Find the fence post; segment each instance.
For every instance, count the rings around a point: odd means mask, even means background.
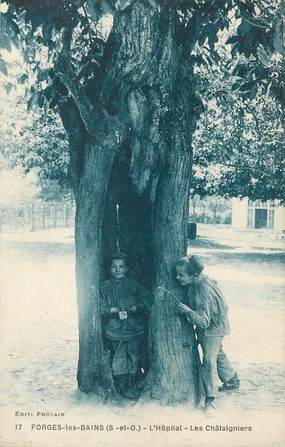
[[[68,206],[66,203],[65,208],[65,226],[68,227]]]
[[[34,208],[34,204],[32,204],[31,207],[31,231],[35,231],[35,221]]]
[[[23,207],[20,212],[21,214],[20,213],[21,218],[22,230],[24,233],[25,229],[25,211]]]
[[[54,209],[54,226],[56,229],[57,225],[57,205],[55,202]]]
[[[42,228],[45,229],[45,206],[43,203],[42,208]]]

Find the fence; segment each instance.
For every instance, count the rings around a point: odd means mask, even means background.
[[[65,227],[70,227],[74,226],[75,206],[73,202],[54,202],[52,203],[35,203],[27,205],[1,206],[0,209],[0,231],[4,232],[17,231],[33,231],[50,228]]]

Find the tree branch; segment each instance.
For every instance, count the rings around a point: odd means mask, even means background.
[[[78,109],[86,130],[90,135],[94,135],[94,128],[95,112],[91,102],[85,93],[82,87],[77,80],[69,58],[66,54],[61,54],[55,68],[55,73],[58,78],[63,85],[67,88],[73,99]]]
[[[81,118],[77,107],[71,97],[66,101],[59,102],[59,113],[64,127],[67,133],[69,139],[70,149],[70,160],[72,180],[74,192],[76,193],[78,185],[82,172],[84,161],[84,145],[86,141],[87,136],[85,128]]]
[[[240,13],[241,18],[246,22],[254,27],[260,28],[263,29],[270,29],[270,25],[269,24],[267,25],[261,25],[260,23],[254,22],[247,18],[242,14]]]
[[[94,133],[94,121],[95,115],[93,106],[80,84],[76,79],[76,75],[71,63],[71,42],[74,28],[70,27],[63,32],[62,38],[63,48],[55,65],[55,74],[63,85],[67,88],[77,107],[87,132],[92,136]]]

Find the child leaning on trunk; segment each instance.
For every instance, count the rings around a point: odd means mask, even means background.
[[[186,290],[186,304],[178,302],[177,309],[188,321],[192,325],[194,325],[198,340],[203,352],[203,360],[202,373],[206,396],[205,405],[206,410],[216,407],[215,402],[217,395],[216,379],[218,375],[223,385],[219,387],[219,391],[238,389],[240,385],[240,381],[238,377],[222,347],[223,340],[225,335],[229,334],[230,330],[228,315],[228,308],[223,295],[217,283],[204,274],[203,275],[204,266],[200,257],[196,255],[182,258],[176,262],[176,278]]]
[[[112,370],[117,390],[122,396],[132,399],[137,399],[139,395],[136,385],[136,381],[139,372],[142,350],[147,324],[147,315],[149,308],[149,292],[135,280],[127,277],[126,274],[129,269],[128,257],[122,253],[116,253],[111,256],[110,272],[111,278],[103,282],[100,288],[101,300],[101,311],[103,322],[103,334],[108,343],[111,352]]]

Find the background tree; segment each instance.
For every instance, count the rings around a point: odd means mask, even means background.
[[[78,383],[81,390],[105,395],[113,389],[112,379],[102,343],[99,298],[99,282],[102,271],[100,267],[107,254],[115,249],[119,235],[120,249],[130,254],[136,264],[137,274],[152,289],[154,299],[150,324],[150,348],[151,366],[144,391],[148,396],[169,402],[195,402],[197,395],[196,344],[188,325],[173,312],[171,297],[157,286],[173,290],[181,296],[172,274],[173,262],[187,251],[186,225],[188,214],[189,184],[191,176],[193,135],[199,116],[205,107],[197,94],[197,83],[199,76],[195,69],[198,63],[218,63],[219,56],[215,48],[220,30],[232,27],[235,31],[231,45],[235,54],[244,53],[246,57],[258,58],[257,50],[261,45],[275,51],[274,40],[280,41],[278,2],[268,6],[265,2],[226,0],[211,1],[115,0],[61,0],[55,9],[53,2],[46,0],[37,4],[28,0],[11,0],[3,21],[3,28],[17,44],[21,43],[24,56],[31,63],[30,70],[37,78],[32,90],[31,104],[56,107],[69,137],[71,168],[76,206],[76,266],[79,320],[79,347]],[[113,23],[111,33],[107,33],[101,18],[107,15]],[[5,36],[1,46],[10,49]]]
[[[27,79],[27,75],[20,72],[25,63],[15,60],[13,65],[14,76],[11,72],[9,63],[9,78],[0,74],[1,99],[0,108],[1,129],[0,134],[0,154],[6,162],[2,169],[9,170],[18,167],[24,176],[32,172],[38,184],[38,192],[37,197],[43,200],[62,200],[71,198],[71,184],[69,172],[69,146],[67,136],[59,116],[49,109],[46,113],[41,109],[28,111],[22,82]]]
[[[260,199],[264,200],[273,199],[284,200],[285,194],[284,166],[285,168],[284,147],[285,132],[284,127],[284,102],[281,96],[277,102],[272,89],[278,76],[285,75],[280,59],[275,53],[270,59],[267,55],[267,66],[272,65],[272,70],[269,77],[261,82],[252,82],[252,71],[256,69],[256,63],[253,59],[246,70],[246,58],[240,63],[232,59],[226,45],[218,49],[222,62],[219,67],[200,67],[200,94],[207,107],[201,116],[193,138],[194,160],[193,190],[201,196],[217,194],[228,197],[248,197],[253,200]],[[249,83],[252,87],[252,91],[244,93],[245,88]]]

